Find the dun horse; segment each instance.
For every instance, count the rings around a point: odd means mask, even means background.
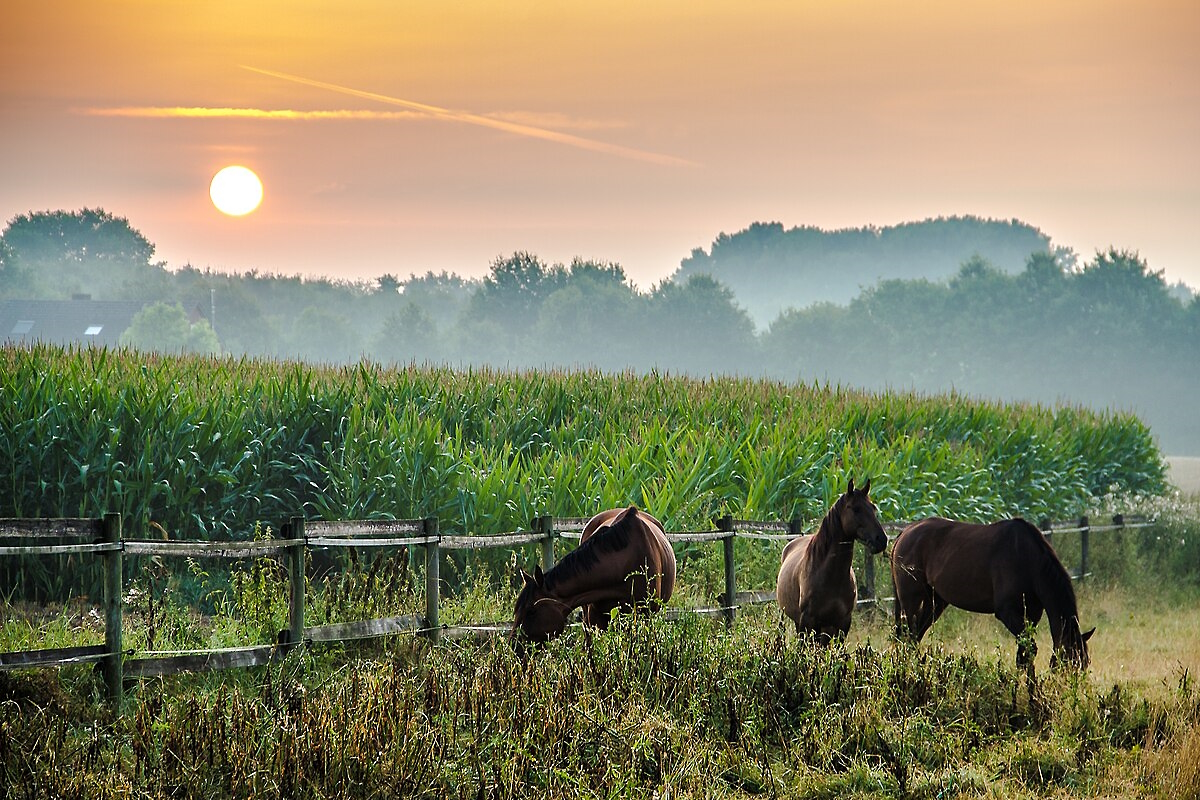
[[[824,641],[846,636],[857,599],[857,586],[852,567],[854,541],[863,541],[875,554],[885,549],[887,541],[874,504],[869,499],[870,479],[857,491],[851,479],[846,492],[833,505],[821,523],[817,533],[792,540],[784,549],[777,581],[776,598],[784,614],[793,620],[798,633],[812,633]]]
[[[661,523],[650,515],[631,507],[605,510],[588,521],[582,533],[580,545],[544,574],[539,566],[532,575],[522,572],[525,583],[516,601],[513,634],[520,630],[532,640],[543,641],[562,632],[572,609],[583,607],[584,624],[602,629],[607,627],[612,610],[649,602],[652,607],[666,602],[672,594],[676,576],[675,555]]]
[[[1081,633],[1075,594],[1069,576],[1052,547],[1038,529],[1020,517],[988,524],[974,524],[930,517],[907,526],[893,545],[891,564],[896,597],[895,618],[897,636],[919,641],[949,604],[973,612],[994,614],[1018,640],[1017,665],[1031,670],[1037,646],[1024,632],[1039,622],[1044,611],[1049,619],[1055,652],[1051,668],[1064,660],[1082,670],[1089,664],[1087,642],[1095,629]]]

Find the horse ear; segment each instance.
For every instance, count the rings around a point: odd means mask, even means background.
[[[536,565],[533,576],[534,581],[536,586],[542,586],[544,583],[544,575],[540,565]]]
[[[852,477],[849,480],[847,489],[846,494],[850,494],[854,492],[854,481]]]
[[[1095,632],[1096,628],[1095,627],[1081,634],[1081,637],[1084,642],[1087,642],[1092,636]]]
[[[865,495],[869,494],[871,484],[871,480],[869,477],[864,484],[861,489],[861,493]]]
[[[536,585],[536,581],[535,577],[521,567],[519,570],[522,580],[525,585]]]

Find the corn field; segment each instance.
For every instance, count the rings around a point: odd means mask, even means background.
[[[1093,498],[1111,493],[1158,494],[1165,489],[1164,464],[1149,429],[1133,415],[1076,408],[1004,404],[954,395],[870,394],[842,387],[720,377],[703,380],[660,374],[606,373],[595,371],[512,372],[427,366],[392,369],[368,363],[334,369],[291,362],[180,356],[37,345],[0,351],[0,517],[90,517],[116,510],[124,516],[127,536],[224,539],[250,538],[256,525],[276,526],[290,515],[351,519],[439,517],[444,534],[523,530],[538,515],[579,516],[630,502],[653,512],[671,529],[707,528],[718,515],[757,519],[819,519],[850,478],[872,478],[872,493],[884,520],[914,519],[934,513],[981,521],[1019,513],[1033,519],[1082,511]]]

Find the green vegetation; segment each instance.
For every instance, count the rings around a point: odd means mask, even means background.
[[[773,606],[747,610],[731,633],[713,619],[622,616],[610,633],[588,637],[576,628],[547,646],[516,646],[507,639],[429,643],[406,634],[353,648],[315,644],[267,667],[143,680],[131,687],[120,716],[103,704],[103,683],[89,667],[0,674],[0,795],[11,797],[665,797],[1175,797],[1200,789],[1195,747],[1200,701],[1179,632],[1195,631],[1196,515],[1168,513],[1162,461],[1145,426],[1132,415],[896,393],[873,395],[832,387],[629,374],[313,366],[195,356],[166,357],[38,346],[0,350],[1,516],[86,516],[119,509],[129,536],[260,538],[297,510],[311,517],[440,516],[443,531],[489,533],[524,527],[538,514],[573,516],[632,501],[652,509],[673,529],[708,527],[711,516],[817,519],[851,476],[870,475],[885,520],[936,512],[975,517],[1150,510],[1161,522],[1152,534],[1093,539],[1094,570],[1137,589],[1125,594],[1084,595],[1083,612],[1099,624],[1091,678],[1045,672],[1048,644],[1033,682],[1014,670],[1011,640],[999,637],[990,656],[953,646],[963,624],[950,618],[919,648],[895,646],[883,616],[860,612],[847,644],[820,650],[787,634]],[[126,587],[126,642],[140,652],[269,642],[283,623],[286,576],[272,559],[252,560],[225,572],[191,559],[152,559],[137,564]],[[83,598],[43,609],[16,597],[92,593],[78,564],[5,559],[4,605],[0,650],[99,642],[100,621]],[[312,624],[414,612],[422,579],[399,551],[313,567],[308,615]],[[478,550],[448,571],[443,619],[448,625],[503,620],[512,613],[514,553]],[[681,607],[712,597],[720,585],[717,547],[681,545]],[[738,541],[746,586],[768,586],[778,562],[778,542]],[[1134,613],[1167,575],[1182,601],[1160,604],[1154,626]],[[1108,681],[1148,647],[1165,650],[1135,682]]]
[[[1200,789],[1194,734],[1200,719],[1200,693],[1186,669],[1153,694],[1094,683],[1084,676],[1040,672],[1032,682],[1011,667],[1010,650],[987,659],[928,644],[919,647],[852,645],[824,649],[790,636],[764,616],[744,622],[730,635],[719,623],[692,617],[676,622],[625,616],[607,634],[587,637],[575,630],[545,646],[515,647],[506,639],[429,645],[404,637],[365,658],[348,659],[340,650],[307,649],[267,668],[143,681],[118,719],[96,701],[95,679],[73,667],[53,673],[0,673],[0,702],[13,712],[0,717],[0,785],[10,797],[166,798],[523,797],[834,797],[1183,797]]]
[[[682,282],[692,275],[709,274],[733,290],[740,302],[760,325],[765,325],[789,308],[802,308],[821,302],[849,303],[865,288],[885,280],[918,280],[941,281],[953,277],[961,265],[974,257],[982,257],[1006,273],[1019,273],[1032,254],[1066,257],[1070,254],[1052,246],[1049,235],[1019,220],[999,221],[967,216],[933,219],[890,226],[826,230],[807,225],[785,229],[781,223],[755,223],[734,234],[721,234],[713,241],[708,252],[696,248],[671,279]]]
[[[1099,495],[1157,495],[1164,489],[1164,465],[1147,428],[1132,415],[1097,413],[1070,406],[1003,405],[954,396],[874,395],[838,388],[738,379],[707,380],[632,373],[456,371],[440,368],[314,367],[303,364],[34,346],[0,351],[0,517],[92,516],[120,511],[128,537],[248,538],[256,524],[275,527],[296,513],[311,518],[439,518],[443,532],[488,533],[525,529],[537,515],[580,516],[631,502],[651,511],[672,529],[708,529],[713,517],[819,520],[850,477],[873,478],[873,493],[885,520],[906,520],[937,513],[979,520],[1020,513],[1034,519],[1080,513]],[[23,571],[21,593],[52,594],[70,570]]]

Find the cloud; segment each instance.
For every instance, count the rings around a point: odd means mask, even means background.
[[[264,75],[296,83],[404,108],[441,119],[496,129],[522,136],[541,139],[582,149],[614,155],[625,158],[672,166],[696,166],[695,162],[673,156],[617,145],[492,116],[488,116],[462,111],[458,111],[337,85],[280,72],[242,65],[244,69]]]
[[[511,111],[509,112],[491,112],[481,115],[491,119],[538,127],[580,130],[610,130],[628,127],[625,122],[611,121],[574,117],[558,112],[539,112]]]
[[[423,118],[427,115],[412,111],[332,110],[310,110],[235,108],[190,107],[114,107],[84,109],[83,113],[93,116],[149,118],[238,118],[272,120],[386,120]]]

